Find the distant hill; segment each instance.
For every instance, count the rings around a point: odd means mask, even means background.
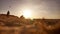
[[[7,14],[0,14],[0,25],[5,25],[9,26],[14,25],[23,25],[30,24],[31,20],[29,19],[25,19],[22,15],[20,18],[16,16],[12,15],[8,15],[7,17]]]
[[[6,16],[8,15],[5,14],[0,14],[0,22],[1,26],[3,22],[4,26],[6,24],[10,24],[10,25],[14,23],[17,23],[17,25],[20,21],[18,17],[13,15]]]
[[[9,26],[14,25],[23,25],[27,24],[27,25],[31,23],[33,23],[35,23],[30,21],[32,20],[29,19],[25,19],[22,15],[21,18],[17,17],[18,16],[11,15],[7,16],[7,14],[0,14],[0,25],[11,25]],[[60,22],[60,19],[33,19],[33,21],[37,22],[38,24],[38,22],[42,22],[43,24],[46,23],[48,25],[52,25]]]
[[[14,20],[16,20],[20,19],[16,16],[12,15],[7,16],[6,14],[0,14],[0,22],[1,20],[5,22],[5,21],[9,21],[7,22]]]

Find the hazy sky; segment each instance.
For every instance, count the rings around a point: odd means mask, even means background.
[[[5,13],[9,10],[13,16],[14,15],[18,16],[22,15],[22,11],[27,8],[28,9],[32,10],[32,17],[35,18],[43,18],[41,17],[50,18],[59,18],[60,20],[60,0],[0,0],[0,13]]]

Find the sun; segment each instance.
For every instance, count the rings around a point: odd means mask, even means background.
[[[32,15],[31,10],[27,9],[23,10],[23,16],[26,18],[31,18]]]

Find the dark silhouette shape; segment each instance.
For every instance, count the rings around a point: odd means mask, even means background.
[[[23,15],[19,18],[21,19],[25,19]]]
[[[11,15],[10,14],[9,10],[7,13],[7,16]]]

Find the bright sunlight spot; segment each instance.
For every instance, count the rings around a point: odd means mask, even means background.
[[[26,18],[31,18],[32,15],[30,14],[32,14],[31,11],[32,10],[26,9],[24,10],[23,11],[23,16]]]

